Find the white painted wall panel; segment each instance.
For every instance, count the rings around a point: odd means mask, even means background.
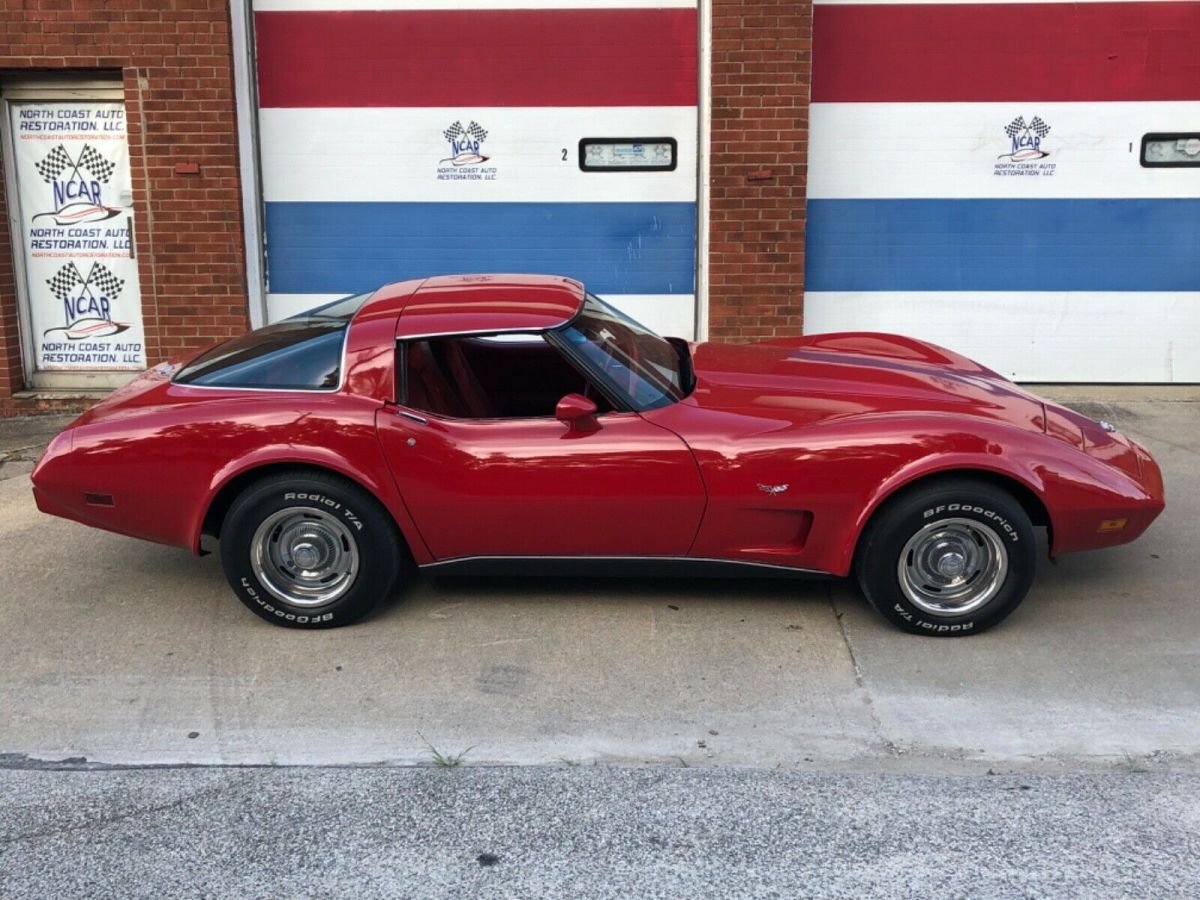
[[[810,292],[805,295],[805,333],[870,330],[898,333],[946,346],[1006,375],[1026,381],[1061,382],[1200,382],[1200,293],[1046,292],[1013,293],[987,292]]]
[[[690,340],[695,337],[694,295],[607,295],[602,298],[654,331],[667,336],[681,337]],[[339,294],[287,294],[273,293],[268,296],[268,320],[272,322],[299,314],[345,295]]]
[[[599,202],[625,200],[644,202],[694,202],[697,190],[696,107],[690,107],[412,108],[271,108],[260,110],[263,186],[266,201],[387,202]],[[583,172],[578,165],[578,141],[584,137],[678,137],[678,164],[673,172]],[[451,169],[444,130],[456,120],[467,126],[472,119],[487,130],[485,167],[494,168],[494,180],[437,180],[437,170]]]
[[[812,198],[1168,198],[1200,196],[1200,168],[1160,169],[1141,167],[1139,160],[1141,136],[1154,131],[1200,131],[1200,102],[1039,103],[1035,102],[977,103],[818,103],[812,105],[808,196]],[[1020,165],[1020,171],[1039,170],[1040,176],[999,174],[1012,145],[1003,128],[1019,115],[1028,122],[1036,115],[1051,127],[1040,148],[1049,155]]]

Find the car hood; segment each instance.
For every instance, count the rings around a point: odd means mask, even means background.
[[[1044,431],[1045,411],[1041,401],[994,372],[962,356],[928,343],[896,335],[871,333],[838,333],[750,344],[693,344],[692,363],[697,382],[685,402],[704,408],[742,412],[805,424],[845,417],[892,413],[943,413],[996,419],[1031,430]]]

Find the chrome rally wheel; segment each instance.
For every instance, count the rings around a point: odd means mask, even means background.
[[[353,623],[391,593],[401,571],[409,560],[397,525],[380,502],[356,484],[335,474],[312,470],[296,470],[266,476],[245,488],[232,504],[219,530],[221,560],[228,582],[245,606],[257,615],[276,624],[300,628],[326,628]]]
[[[910,538],[901,552],[898,564],[898,580],[905,597],[915,606],[932,616],[953,616],[965,614],[980,608],[995,596],[1004,582],[1008,569],[1008,551],[1000,537],[990,526],[964,518],[949,518],[926,525]]]
[[[359,569],[359,551],[353,536],[344,524],[324,510],[312,507],[289,507],[269,515],[257,529],[251,542],[250,563],[257,578],[274,598],[296,606],[310,608],[322,606],[338,599],[352,586]]]
[[[1027,595],[1036,567],[1036,539],[1029,515],[1013,495],[997,484],[965,476],[961,478],[943,477],[908,487],[884,502],[871,518],[856,547],[854,573],[866,598],[877,611],[898,627],[909,632],[937,636],[962,636],[980,633],[1007,617]]]

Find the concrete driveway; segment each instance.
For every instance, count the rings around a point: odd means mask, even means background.
[[[406,763],[465,752],[466,763],[639,763],[924,772],[1192,769],[1200,755],[1200,561],[1195,550],[1200,507],[1200,405],[1194,392],[1095,389],[1065,399],[1086,412],[1112,420],[1150,446],[1166,472],[1169,508],[1148,534],[1132,546],[1045,563],[1026,604],[998,629],[966,640],[941,640],[902,635],[876,617],[847,584],[819,582],[423,579],[361,626],[313,634],[278,629],[246,612],[226,587],[217,561],[96,531],[38,514],[30,496],[27,469],[10,422],[0,425],[0,556],[0,751],[9,761],[74,759],[82,763]]]

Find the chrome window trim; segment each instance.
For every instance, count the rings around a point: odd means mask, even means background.
[[[439,332],[431,332],[409,335],[396,335],[395,339],[397,343],[418,340],[425,340],[437,338],[464,337],[484,337],[503,334],[519,334],[542,335],[562,327],[574,319],[550,327],[534,328],[527,327],[480,330],[476,329],[459,331]]]

